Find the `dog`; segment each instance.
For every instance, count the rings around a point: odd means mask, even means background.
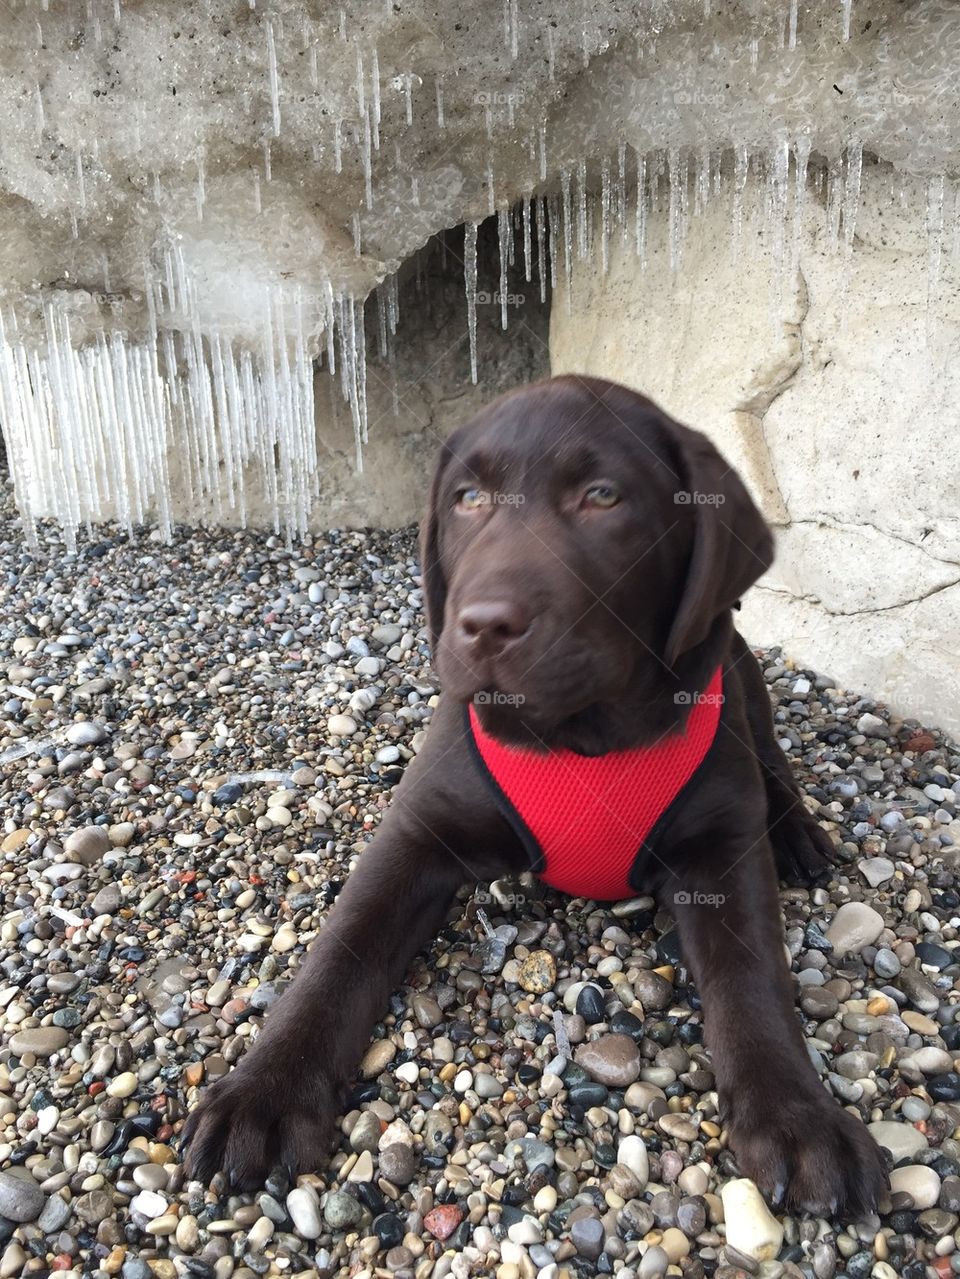
[[[415,955],[439,929],[461,885],[534,870],[560,890],[609,898],[651,892],[676,920],[685,965],[698,986],[724,1123],[739,1167],[774,1203],[819,1214],[861,1215],[875,1209],[888,1186],[883,1156],[862,1123],[824,1090],[805,1048],[783,945],[776,879],[814,883],[832,861],[832,843],[805,807],[774,732],[769,698],[758,664],[733,625],[732,609],[773,560],[772,534],[737,475],[705,436],[674,421],[643,395],[604,380],[569,376],[545,380],[500,397],[456,431],[441,448],[421,533],[423,586],[430,639],[443,690],[422,750],[405,773],[378,832],[354,869],[295,980],[240,1063],[206,1093],[184,1128],[188,1175],[206,1181],[220,1169],[235,1188],[253,1190],[278,1163],[294,1173],[319,1167],[329,1149],[339,1105],[375,1024]]]

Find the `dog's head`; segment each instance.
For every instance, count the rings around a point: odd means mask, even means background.
[[[434,653],[447,695],[476,703],[486,728],[507,740],[592,745],[589,723],[611,707],[625,708],[675,687],[682,671],[696,668],[696,652],[729,625],[729,610],[773,560],[771,533],[737,475],[705,436],[676,423],[642,395],[603,380],[570,376],[544,381],[499,398],[453,434],[444,445],[434,475],[421,543],[426,605]]]

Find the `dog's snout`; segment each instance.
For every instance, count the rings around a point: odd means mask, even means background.
[[[473,602],[460,611],[457,621],[462,640],[473,649],[484,656],[495,657],[526,634],[531,624],[531,616],[519,601],[504,599]]]

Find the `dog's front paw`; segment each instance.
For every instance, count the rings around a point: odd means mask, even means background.
[[[771,825],[770,836],[775,855],[778,877],[787,884],[797,886],[813,886],[826,881],[837,862],[837,855],[831,837],[798,799],[792,806]]]
[[[259,1068],[252,1062],[243,1064],[207,1091],[186,1122],[181,1145],[187,1176],[207,1183],[218,1171],[222,1171],[231,1187],[241,1192],[261,1188],[271,1169],[281,1165],[292,1178],[302,1171],[315,1171],[327,1157],[337,1109],[333,1090],[319,1074],[291,1083],[288,1073]]]
[[[876,1210],[889,1185],[883,1154],[862,1123],[825,1095],[802,1100],[786,1092],[778,1096],[776,1105],[738,1106],[739,1117],[729,1125],[730,1142],[743,1175],[750,1177],[774,1204],[820,1216],[854,1220]]]

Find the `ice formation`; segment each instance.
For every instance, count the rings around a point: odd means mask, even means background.
[[[38,515],[55,514],[72,540],[81,524],[111,513],[128,525],[153,518],[168,535],[177,505],[217,521],[243,522],[253,504],[292,536],[306,527],[322,475],[314,431],[314,377],[335,376],[353,420],[358,464],[366,435],[365,363],[368,341],[388,359],[397,319],[396,271],[432,234],[462,224],[466,324],[476,380],[477,225],[491,214],[497,223],[500,315],[507,326],[511,280],[533,282],[541,295],[591,253],[605,270],[614,236],[646,259],[648,220],[659,210],[669,219],[671,261],[681,263],[688,224],[713,200],[728,202],[732,253],[762,232],[785,273],[796,258],[807,201],[823,200],[841,264],[853,254],[862,165],[886,165],[895,194],[899,173],[926,177],[931,290],[960,234],[955,177],[960,166],[960,11],[951,0],[729,0],[503,2],[502,11],[483,6],[363,3],[347,7],[303,0],[192,0],[176,6],[108,0],[13,0],[0,49],[0,102],[8,124],[0,153],[0,411],[18,503],[28,527]]]

